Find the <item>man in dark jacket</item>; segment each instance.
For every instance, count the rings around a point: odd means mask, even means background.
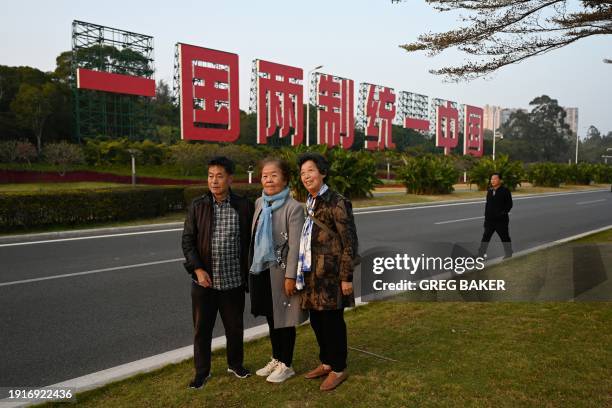
[[[484,230],[479,251],[479,255],[485,255],[488,245],[494,232],[497,232],[503,244],[505,256],[507,258],[511,257],[513,252],[512,248],[511,239],[509,235],[509,213],[513,206],[511,192],[502,184],[503,182],[499,173],[492,173],[490,180],[490,187],[488,190],[486,200]]]
[[[235,164],[225,157],[215,157],[208,164],[208,193],[194,200],[191,204],[185,221],[182,239],[182,248],[186,259],[185,266],[192,279],[191,297],[194,328],[194,353],[195,377],[189,385],[192,388],[201,388],[210,376],[212,334],[218,311],[222,320],[227,341],[227,353],[228,371],[240,378],[247,378],[251,373],[243,367],[243,318],[248,268],[248,253],[250,246],[250,231],[254,210],[253,202],[233,193],[230,188]]]

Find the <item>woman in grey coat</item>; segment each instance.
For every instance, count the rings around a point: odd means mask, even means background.
[[[251,312],[256,316],[265,316],[268,322],[272,349],[272,359],[266,366],[256,371],[256,375],[265,376],[268,382],[277,383],[282,382],[296,374],[292,368],[292,361],[296,335],[295,327],[307,319],[307,312],[301,309],[299,296],[296,292],[296,277],[300,236],[304,220],[304,213],[302,205],[292,198],[288,186],[290,174],[289,165],[281,159],[269,158],[262,162],[261,182],[263,187],[262,197],[258,198],[255,204],[252,232],[251,264],[249,278],[251,305]]]

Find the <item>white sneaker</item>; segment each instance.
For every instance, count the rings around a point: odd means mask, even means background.
[[[275,369],[266,379],[268,382],[275,383],[280,383],[295,375],[294,370],[290,367],[288,367],[283,363],[279,361]]]
[[[265,365],[264,367],[256,371],[256,375],[264,377],[268,377],[273,372],[280,362],[276,359],[272,358],[270,362]]]

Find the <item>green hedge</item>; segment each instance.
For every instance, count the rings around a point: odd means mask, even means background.
[[[329,172],[326,182],[330,188],[351,199],[357,198],[370,197],[375,187],[383,183],[376,175],[376,162],[370,151],[347,151],[337,147],[331,149],[324,145],[307,146],[300,145],[295,147],[280,149],[279,153],[270,154],[284,159],[290,164],[291,178],[289,185],[296,199],[305,201],[308,193],[302,184],[297,163],[300,155],[306,152],[315,152],[325,156],[330,165]]]
[[[254,202],[258,198],[261,196],[262,190],[262,186],[258,183],[248,185],[237,185],[232,187],[232,191],[237,194],[247,198]],[[208,188],[205,186],[190,186],[185,188],[183,193],[184,197],[184,201],[187,205],[191,203],[194,199],[208,192]]]
[[[543,163],[535,163],[530,165],[527,172],[529,181],[533,186],[554,187],[559,187],[561,183],[565,181],[567,176],[567,165],[558,163],[545,162]]]
[[[581,163],[575,164],[555,163],[545,162],[543,163],[536,163],[529,166],[528,175],[529,181],[533,184],[537,186],[557,187],[562,183],[588,185],[592,182],[601,183],[608,183],[612,182],[612,165],[602,164]]]
[[[420,194],[446,194],[451,193],[454,189],[453,184],[457,182],[460,175],[454,164],[453,159],[447,156],[427,154],[422,156],[417,157],[403,156],[404,165],[397,171],[399,179],[406,187],[407,193]]]
[[[507,155],[500,155],[495,161],[490,157],[483,157],[472,167],[468,173],[470,183],[476,183],[480,190],[485,190],[489,184],[492,173],[499,173],[505,186],[511,190],[514,191],[524,177],[525,174],[522,162],[518,161],[511,161]]]
[[[6,232],[53,226],[72,226],[158,217],[172,211],[184,210],[194,198],[203,194],[208,190],[205,186],[191,187],[179,186],[131,187],[67,190],[55,192],[20,192],[0,194],[0,232]],[[254,201],[261,193],[261,185],[238,185],[233,189],[237,194],[245,196]]]

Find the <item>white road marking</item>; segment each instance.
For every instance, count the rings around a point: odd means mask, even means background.
[[[605,199],[598,199],[600,200],[585,201],[576,203],[577,205],[581,205],[594,203],[608,201]]]
[[[474,201],[428,205],[408,207],[375,209],[363,211],[359,211],[359,209],[354,209],[354,215],[381,213],[389,212],[404,211],[423,209],[434,208],[480,204],[485,203],[485,200],[477,200],[479,201]],[[522,197],[513,197],[513,201],[532,199],[572,195],[578,194],[597,193],[608,190],[592,190],[588,191],[585,191],[562,193],[542,194]],[[377,207],[369,207],[373,209]]]
[[[0,248],[3,247],[19,246],[28,245],[41,244],[61,242],[82,240],[91,239],[109,238],[127,236],[138,235],[153,234],[158,233],[169,232],[182,231],[184,228],[175,228],[173,229],[168,229],[148,231],[144,231],[124,233],[80,237],[64,238],[37,241],[9,243],[5,244],[0,244]]]
[[[182,231],[182,228],[172,228],[170,229],[163,229],[148,231],[140,231],[123,233],[65,238],[52,239],[36,241],[28,241],[0,244],[0,248],[5,247],[63,242],[81,240],[106,238],[152,234],[158,233]],[[427,205],[406,207],[394,208],[383,208],[387,206],[373,207],[364,207],[362,212],[359,208],[354,209],[354,216],[369,214],[402,211],[406,211],[422,209],[448,207],[455,206],[481,204],[485,202],[483,199],[477,201],[473,201],[450,203]],[[563,193],[541,194],[522,197],[517,197],[513,198],[514,201],[538,198],[542,198],[591,193],[597,193],[608,190],[590,190],[588,191],[583,191]]]
[[[48,280],[67,278],[77,276],[87,275],[120,270],[143,267],[175,262],[184,261],[184,258],[177,258],[173,259],[163,260],[158,261],[136,264],[113,267],[80,272],[65,274],[36,278],[0,283],[0,287],[43,281]]]
[[[444,221],[436,222],[433,224],[438,225],[452,223],[466,221],[475,220],[484,218],[484,216],[480,216],[476,217],[473,217],[460,219]]]

